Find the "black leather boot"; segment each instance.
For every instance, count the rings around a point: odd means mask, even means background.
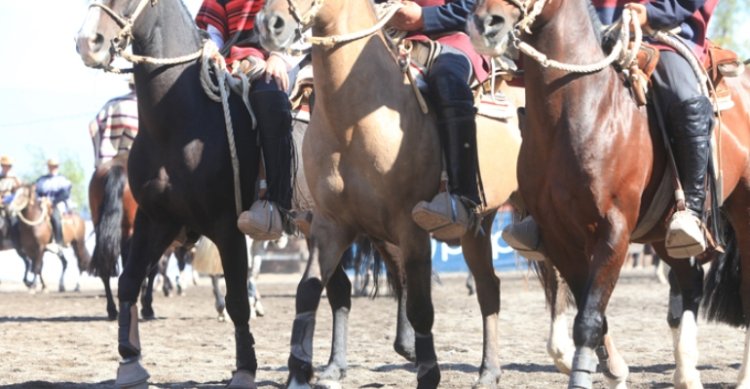
[[[52,226],[54,242],[63,247],[64,241],[63,242],[62,222],[62,218],[59,211],[54,207],[53,211],[51,215],[50,221]]]
[[[257,201],[252,205],[250,210],[243,212],[238,219],[238,227],[244,233],[257,240],[274,240],[280,238],[285,226],[289,224],[284,222],[286,212],[291,208],[292,192],[292,165],[293,159],[292,152],[293,148],[292,137],[291,108],[286,94],[281,91],[261,91],[250,94],[250,102],[258,122],[258,128],[268,185],[266,198]]]
[[[713,121],[713,108],[711,103],[705,96],[698,96],[671,107],[668,114],[674,154],[685,196],[687,211],[676,212],[670,223],[666,241],[667,250],[670,256],[677,258],[688,258],[699,254],[705,251],[706,243],[701,227],[704,205],[706,197],[706,178],[708,163],[710,156],[710,132]]]

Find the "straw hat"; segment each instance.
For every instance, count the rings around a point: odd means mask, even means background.
[[[47,165],[50,166],[55,166],[55,167],[60,165],[57,159],[55,158],[49,158],[47,161]]]
[[[13,164],[13,160],[10,156],[4,155],[1,157],[0,158],[0,165],[5,166],[12,166]]]

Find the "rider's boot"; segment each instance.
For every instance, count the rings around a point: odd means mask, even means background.
[[[710,132],[713,121],[713,108],[711,103],[705,96],[698,96],[673,106],[669,113],[670,122],[672,126],[673,150],[685,196],[686,210],[675,212],[669,223],[665,244],[667,252],[672,258],[689,258],[703,253],[706,248],[706,241],[702,220],[704,205],[706,196],[705,187],[707,169],[710,156]]]
[[[291,224],[288,220],[288,211],[291,207],[292,193],[291,175],[292,171],[292,151],[293,145],[291,132],[292,128],[290,105],[285,92],[269,90],[250,93],[250,102],[257,119],[268,186],[266,198],[255,201],[249,210],[242,213],[239,217],[237,222],[239,230],[256,240],[274,240],[280,238],[286,226]]]
[[[475,227],[478,222],[478,210],[480,202],[477,183],[477,154],[475,112],[473,106],[467,105],[442,106],[438,126],[441,136],[441,141],[446,160],[450,192],[440,192],[430,201],[421,201],[412,209],[412,218],[420,227],[433,234],[437,239],[446,240],[453,240],[461,238],[467,231]]]
[[[538,261],[543,261],[546,256],[538,226],[533,217],[529,215],[517,223],[510,224],[504,228],[501,235],[504,241],[521,255],[528,259]]]

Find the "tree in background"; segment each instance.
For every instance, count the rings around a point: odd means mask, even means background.
[[[59,172],[71,181],[72,185],[71,199],[68,203],[70,207],[76,209],[86,219],[90,213],[88,206],[87,196],[88,190],[88,181],[84,175],[84,171],[79,159],[73,152],[64,152],[57,155],[60,165]],[[48,173],[46,162],[50,156],[45,154],[43,150],[39,147],[27,147],[27,153],[31,156],[32,166],[25,167],[22,177],[23,182],[29,183],[33,183],[40,177]]]
[[[747,25],[747,20],[750,15],[750,10],[747,5],[747,0],[720,0],[710,22],[710,31],[709,35],[712,41],[722,46],[737,52],[743,60],[750,57],[750,39],[748,36],[750,29]]]

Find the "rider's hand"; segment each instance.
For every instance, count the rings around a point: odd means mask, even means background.
[[[647,10],[645,4],[635,3],[626,3],[624,8],[629,10],[634,11],[636,18],[632,21],[634,24],[637,23],[647,32],[653,31],[652,30],[648,23]]]
[[[396,29],[404,31],[414,31],[421,30],[424,26],[424,22],[422,12],[422,7],[413,1],[406,0],[402,1],[403,6],[397,11],[389,23],[390,26]]]
[[[266,61],[265,76],[265,80],[268,84],[272,78],[274,79],[281,90],[285,92],[288,90],[289,83],[288,74],[288,66],[285,60],[278,55],[271,54]]]

